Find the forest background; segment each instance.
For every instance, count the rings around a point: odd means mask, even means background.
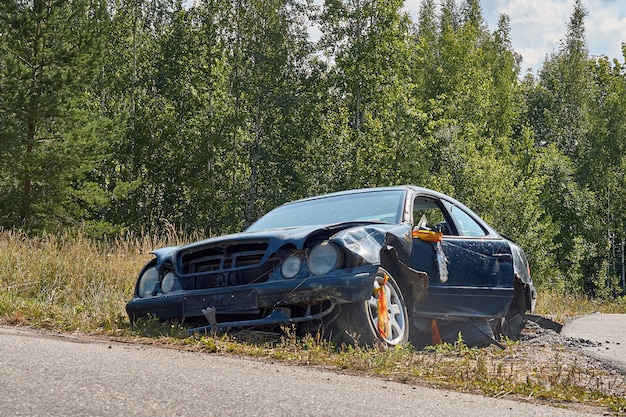
[[[464,202],[502,233],[517,241],[527,251],[538,288],[610,298],[624,294],[624,251],[626,231],[626,45],[622,57],[590,57],[585,40],[585,7],[576,0],[562,41],[536,74],[520,74],[521,57],[511,48],[509,18],[503,14],[495,31],[485,25],[480,0],[423,0],[416,23],[402,10],[402,0],[326,0],[322,7],[303,0],[9,0],[0,2],[0,229],[39,234],[78,231],[98,240],[126,233],[158,233],[173,228],[206,236],[238,231],[275,206],[294,199],[337,190],[409,183],[436,189]],[[321,38],[312,42],[307,33],[312,24],[321,29]]]

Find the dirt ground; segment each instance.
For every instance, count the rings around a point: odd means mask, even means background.
[[[531,375],[541,372],[543,376],[556,381],[564,382],[571,381],[571,384],[623,398],[626,397],[626,373],[610,363],[591,356],[586,352],[585,348],[601,346],[601,343],[583,339],[566,337],[552,329],[543,327],[532,321],[528,321],[523,332],[521,341],[515,350],[515,354],[510,359],[518,370],[524,370],[518,374],[525,376]]]

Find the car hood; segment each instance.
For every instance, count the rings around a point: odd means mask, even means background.
[[[154,251],[158,268],[164,263],[172,263],[177,271],[184,274],[181,267],[188,259],[207,259],[219,257],[233,267],[239,266],[239,262],[258,265],[264,264],[282,248],[301,250],[310,245],[325,240],[329,240],[345,248],[347,254],[354,257],[357,265],[375,265],[384,266],[392,275],[403,279],[409,286],[411,297],[415,307],[424,300],[427,294],[428,276],[425,272],[415,270],[409,267],[412,247],[411,224],[395,224],[369,223],[346,223],[318,226],[308,226],[232,234],[204,240],[179,247],[170,247]]]
[[[304,226],[248,232],[241,232],[207,239],[181,246],[177,246],[158,249],[152,252],[157,258],[157,263],[160,264],[165,260],[181,253],[191,253],[204,250],[209,247],[233,247],[250,242],[263,243],[266,247],[266,256],[273,254],[282,247],[289,245],[298,250],[303,249],[310,239],[321,240],[329,240],[345,248],[359,257],[366,263],[379,264],[381,249],[389,244],[402,248],[401,252],[408,256],[411,249],[411,233],[410,225],[404,224],[399,225],[367,222],[351,222],[337,224]]]

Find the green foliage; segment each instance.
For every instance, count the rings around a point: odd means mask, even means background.
[[[4,197],[0,206],[0,226],[42,230],[74,225],[84,217],[84,206],[100,209],[109,203],[104,199],[85,199],[84,194],[98,188],[90,177],[107,151],[109,122],[90,108],[90,88],[102,64],[102,40],[106,33],[107,17],[106,4],[102,1],[66,1],[46,2],[37,0],[30,3],[13,1],[3,2],[0,8],[0,47],[2,59],[0,63],[0,136],[2,140],[0,192]]]
[[[626,64],[606,57],[589,58],[583,26],[587,11],[576,0],[564,39],[536,76],[519,77],[521,58],[511,47],[509,17],[504,14],[493,32],[484,23],[480,1],[470,0],[422,1],[417,21],[413,23],[398,1],[328,0],[321,6],[306,0],[181,1],[177,0],[61,0],[50,3],[3,1],[0,11],[0,226],[37,232],[80,226],[86,235],[103,238],[125,231],[181,229],[206,235],[238,231],[275,206],[291,199],[342,189],[408,183],[426,186],[454,195],[527,250],[536,284],[564,292],[584,292],[609,297],[619,294],[626,226],[626,156]],[[322,35],[316,42],[306,36],[313,22]]]

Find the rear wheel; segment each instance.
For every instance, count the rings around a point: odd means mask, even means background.
[[[496,320],[494,328],[494,333],[501,337],[507,337],[514,341],[519,340],[522,335],[522,331],[526,325],[526,317],[524,313],[526,310],[526,305],[525,288],[522,283],[516,282],[515,285],[515,295],[505,316]]]
[[[518,313],[513,316],[501,319],[501,325],[499,334],[504,337],[508,337],[510,340],[515,341],[519,340],[521,338],[521,334],[526,322],[524,315],[520,313]]]
[[[409,335],[409,323],[407,309],[401,288],[396,280],[384,268],[379,268],[375,278],[371,297],[367,300],[361,302],[338,305],[336,319],[328,325],[326,330],[330,335],[331,339],[336,343],[358,344],[368,346],[373,346],[381,343],[387,346],[394,346],[407,343]]]

